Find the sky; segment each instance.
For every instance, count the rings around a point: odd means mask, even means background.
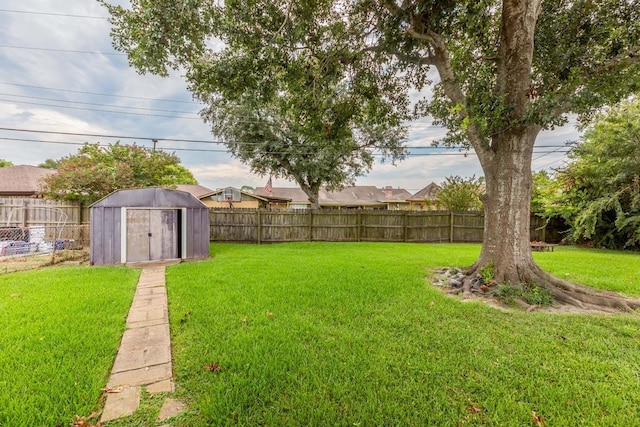
[[[222,145],[210,143],[216,140],[198,114],[203,105],[194,102],[179,72],[166,78],[139,74],[129,66],[126,56],[112,48],[107,11],[96,0],[0,0],[0,159],[11,161],[15,165],[37,165],[50,158],[56,159],[75,153],[84,142],[108,144],[118,142],[152,147],[156,138],[156,147],[176,154],[201,185],[213,189],[231,186],[238,188],[243,186],[262,187],[269,178],[251,173],[249,167],[234,159]],[[415,193],[432,182],[441,183],[449,176],[482,176],[482,170],[476,156],[471,152],[466,156],[455,150],[434,155],[434,150],[409,150],[413,155],[395,164],[377,162],[369,173],[357,180],[357,185],[391,186]],[[571,123],[553,131],[543,131],[537,139],[533,157],[532,170],[550,170],[562,166],[566,159],[566,143],[577,140],[580,134]],[[409,124],[408,147],[425,147],[444,135],[446,130],[431,124],[429,117]],[[294,187],[295,183],[273,178],[273,187]],[[111,0],[115,4],[128,5],[127,0]],[[421,94],[413,93],[413,99],[418,100]]]

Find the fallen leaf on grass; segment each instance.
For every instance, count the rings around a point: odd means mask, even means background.
[[[101,423],[99,421],[96,425],[89,423],[88,419],[89,420],[93,418],[98,414],[94,412],[89,417],[85,417],[75,416],[72,425],[72,427],[101,427]]]
[[[203,368],[204,369],[210,372],[214,372],[217,373],[221,371],[221,366],[218,364],[214,362],[212,362],[212,363],[204,365]]]
[[[541,416],[537,415],[535,411],[532,411],[532,416],[533,420],[536,424],[539,427],[544,427],[545,425],[545,419]]]
[[[478,413],[482,412],[482,409],[480,407],[473,403],[470,403],[468,408],[469,412],[473,414],[474,413]]]
[[[17,297],[21,295],[18,293],[13,293],[9,295],[11,296],[9,297]]]
[[[184,316],[180,319],[180,323],[183,324],[187,321],[189,317],[192,313],[193,312],[189,311],[184,314]]]
[[[266,315],[270,318],[274,318],[272,317],[274,316],[272,312],[270,312]]]

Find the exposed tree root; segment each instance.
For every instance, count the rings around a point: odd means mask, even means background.
[[[530,263],[524,267],[518,269],[519,284],[533,285],[550,290],[556,303],[561,305],[575,307],[582,310],[606,312],[618,312],[637,313],[640,308],[640,299],[632,298],[613,292],[596,289],[564,280],[547,273],[534,263]],[[473,266],[461,270],[459,274],[450,279],[451,288],[447,293],[454,294],[461,294],[466,297],[474,295],[485,296],[490,296],[494,294],[486,286],[478,287],[478,282],[482,269],[475,263]],[[537,306],[528,304],[521,300],[515,300],[516,304],[527,311],[536,310]],[[489,284],[490,287],[496,283],[514,283],[502,277],[496,277],[494,283]]]

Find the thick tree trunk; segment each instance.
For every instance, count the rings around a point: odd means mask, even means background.
[[[480,272],[489,265],[493,265],[493,280],[497,283],[526,284],[540,286],[549,289],[557,301],[579,307],[610,311],[622,310],[631,312],[640,308],[640,300],[628,298],[612,292],[602,291],[565,281],[543,271],[533,260],[530,243],[530,199],[532,183],[531,162],[533,146],[539,129],[531,127],[507,130],[493,140],[492,145],[497,148],[490,153],[480,156],[486,182],[486,195],[484,199],[485,222],[483,244],[479,258],[473,266],[468,270],[463,289],[466,294],[470,293],[471,283]]]
[[[498,147],[494,155],[484,161],[482,165],[485,174],[486,194],[484,201],[485,220],[483,246],[477,265],[481,268],[492,262],[494,267],[495,281],[517,283],[522,280],[523,269],[529,269],[534,265],[531,253],[530,242],[530,198],[532,182],[531,163],[533,144],[538,132],[536,128],[514,132],[504,132],[495,145]]]

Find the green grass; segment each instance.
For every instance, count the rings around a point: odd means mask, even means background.
[[[34,271],[15,273],[0,276],[0,426],[69,426],[75,415],[86,416],[98,408],[101,390],[105,385],[124,330],[125,322],[139,274],[136,270],[116,268],[61,267]]]
[[[532,411],[545,418],[548,426],[637,426],[640,404],[640,319],[627,315],[566,315],[501,311],[477,302],[464,302],[445,296],[424,280],[432,267],[472,264],[479,252],[479,245],[453,245],[297,243],[277,245],[213,244],[211,260],[169,267],[167,275],[177,392],[192,408],[175,425],[193,426],[216,425],[399,425],[442,425],[533,426]],[[625,293],[640,295],[639,255],[558,248],[558,252],[535,254],[537,260],[552,272],[604,288],[620,286]],[[203,366],[219,363],[221,372],[211,372]]]
[[[555,252],[544,252],[534,253],[534,258],[542,268],[560,277],[574,282],[588,285],[600,289],[610,290],[633,296],[640,296],[640,253],[636,252],[607,250],[600,250],[561,246],[555,248]]]

